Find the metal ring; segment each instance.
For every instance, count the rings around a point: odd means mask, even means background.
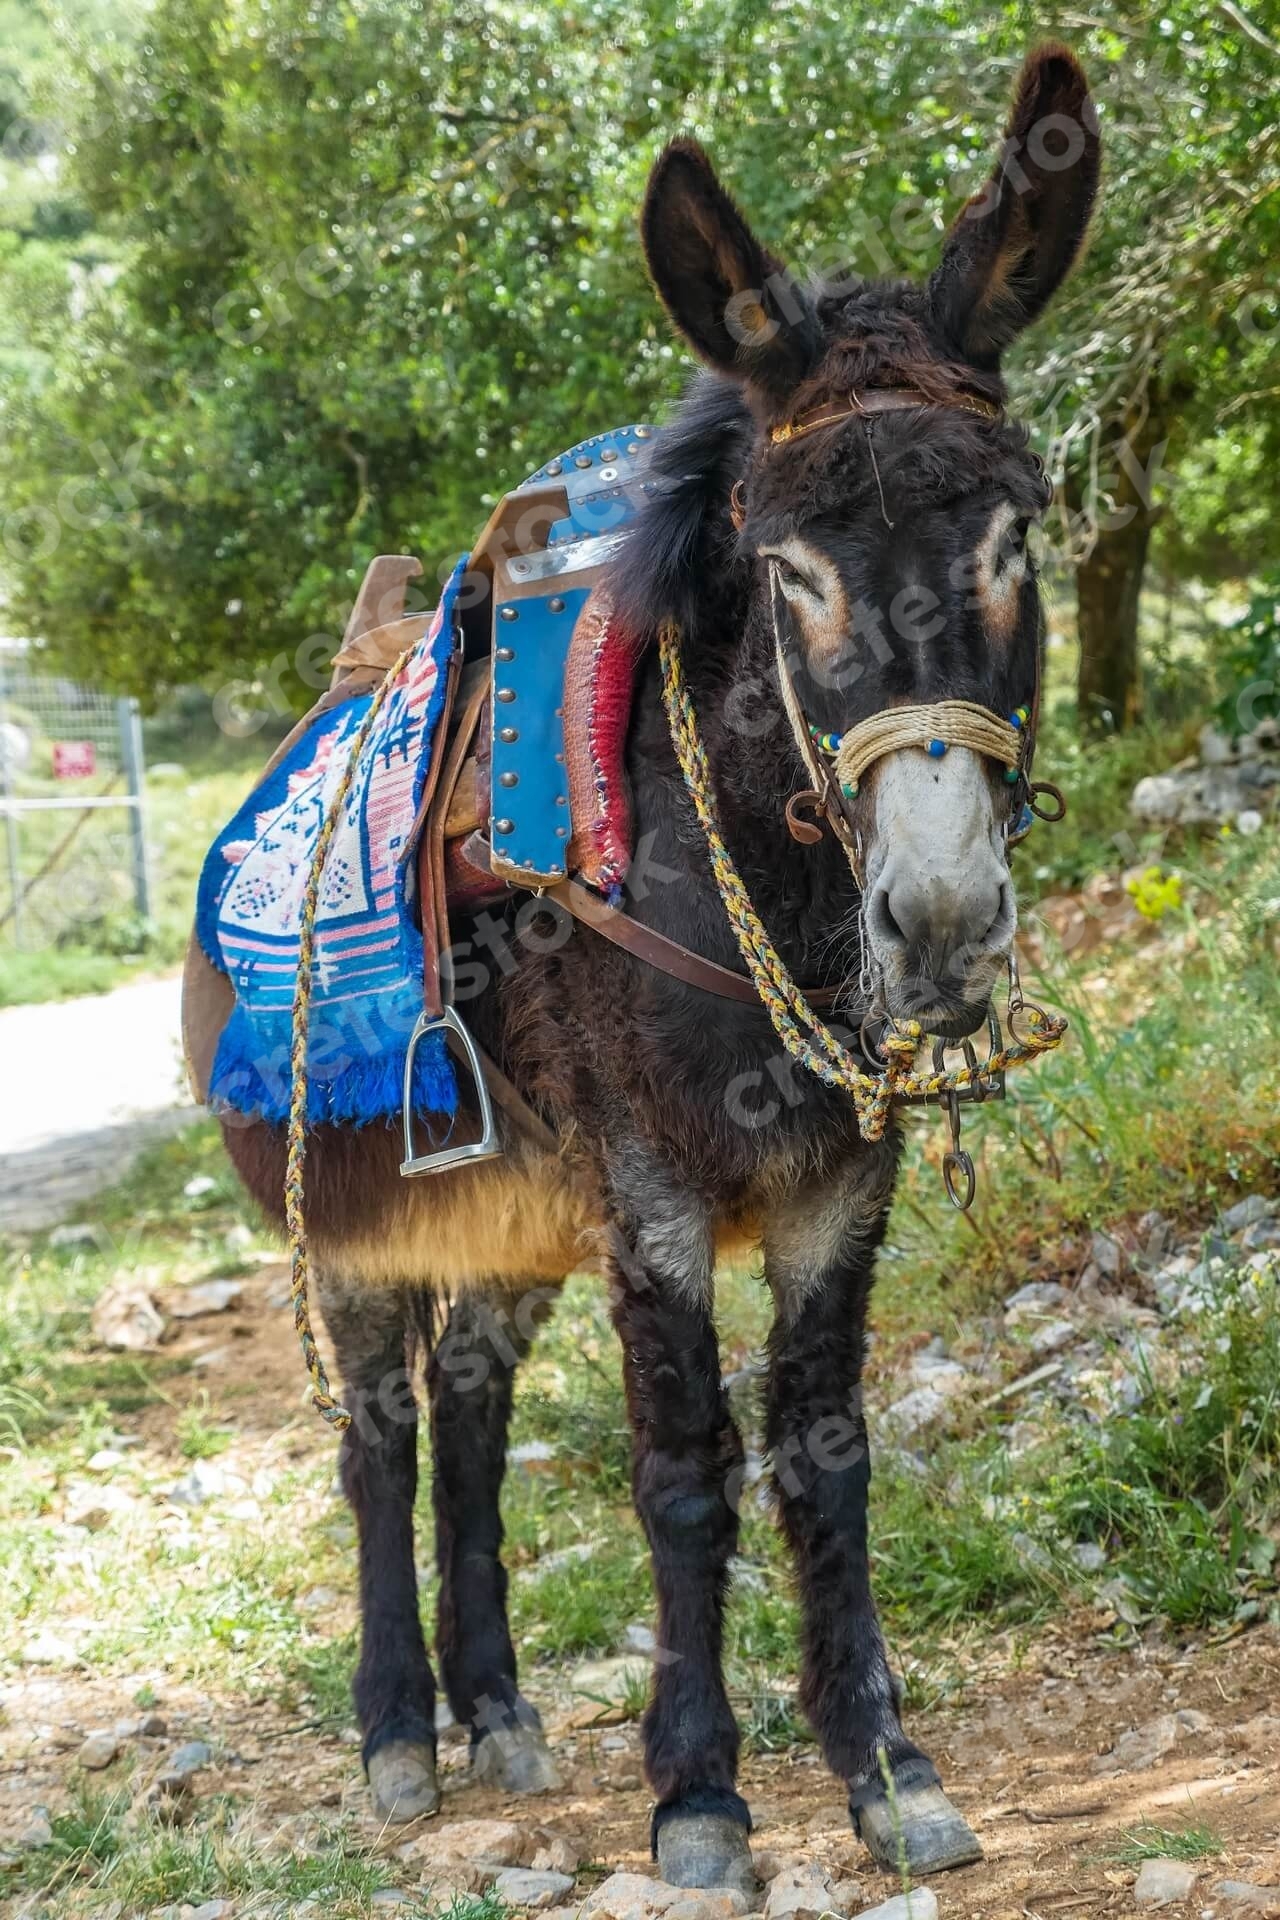
[[[1051,782],[1041,782],[1030,785],[1028,793],[1028,804],[1037,818],[1048,823],[1060,822],[1065,816],[1067,809],[1066,799],[1059,788]],[[1048,810],[1038,802],[1041,795],[1048,796],[1056,805],[1056,811]]]
[[[1049,1016],[1046,1010],[1033,1001],[1020,998],[1017,1006],[1010,1005],[1006,1012],[1006,1020],[1010,1037],[1019,1045],[1029,1045],[1032,1036],[1019,1031],[1019,1021],[1025,1017],[1035,1025],[1046,1026],[1049,1022]]]
[[[976,1173],[972,1159],[967,1150],[952,1148],[944,1154],[942,1164],[942,1177],[947,1196],[957,1211],[966,1212],[972,1206],[976,1193]],[[959,1186],[957,1176],[962,1176],[964,1181],[963,1189]]]

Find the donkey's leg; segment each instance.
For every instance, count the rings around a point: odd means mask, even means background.
[[[721,1384],[719,1358],[711,1312],[713,1250],[706,1209],[696,1198],[673,1188],[669,1176],[651,1164],[630,1164],[613,1243],[611,1273],[613,1319],[622,1343],[627,1400],[633,1435],[633,1493],[649,1543],[657,1601],[658,1662],[643,1730],[647,1776],[658,1798],[653,1820],[653,1846],[663,1879],[681,1886],[735,1885],[748,1894],[754,1889],[747,1805],[735,1791],[738,1733],[721,1675],[722,1623],[728,1564],[737,1542],[736,1491],[743,1451]]]
[[[458,1721],[470,1728],[473,1766],[510,1792],[531,1793],[555,1789],[560,1783],[534,1709],[518,1692],[516,1664],[506,1613],[507,1576],[499,1555],[503,1536],[499,1507],[515,1368],[527,1351],[534,1325],[550,1305],[550,1290],[538,1289],[519,1300],[514,1311],[485,1299],[461,1298],[451,1308],[446,1330],[432,1353],[428,1374],[434,1449],[433,1495],[439,1577],[437,1656],[451,1707]]]
[[[795,1558],[804,1611],[802,1699],[832,1769],[848,1783],[851,1820],[881,1866],[896,1871],[903,1848],[911,1871],[921,1874],[981,1858],[977,1838],[942,1793],[934,1764],[904,1735],[871,1590],[868,1561],[867,1507],[870,1470],[860,1384],[866,1307],[892,1189],[892,1154],[865,1155],[841,1183],[803,1189],[772,1215],[766,1231],[766,1271],[778,1308],[770,1343],[766,1431],[784,1529]],[[886,1768],[894,1781],[890,1796],[883,1776]]]
[[[352,1423],[343,1438],[340,1475],[358,1527],[361,1618],[361,1652],[353,1690],[375,1810],[383,1818],[399,1824],[436,1810],[441,1799],[436,1780],[435,1689],[420,1625],[414,1556],[413,1519],[417,1477],[417,1411],[407,1370],[405,1301],[395,1289],[353,1288],[325,1276],[318,1291],[344,1379]]]

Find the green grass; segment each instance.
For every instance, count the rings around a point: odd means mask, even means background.
[[[1153,1822],[1144,1822],[1125,1832],[1116,1848],[1104,1856],[1121,1864],[1136,1867],[1147,1859],[1163,1858],[1190,1861],[1217,1858],[1225,1850],[1220,1836],[1207,1824],[1196,1822],[1177,1828],[1167,1828]]]
[[[237,1836],[234,1804],[222,1797],[202,1801],[195,1823],[177,1831],[132,1816],[129,1789],[103,1793],[81,1788],[68,1809],[52,1816],[53,1841],[22,1859],[8,1885],[75,1912],[151,1912],[162,1906],[252,1895],[259,1911],[285,1916],[309,1900],[339,1920],[365,1920],[378,1889],[407,1884],[405,1869],[371,1854],[339,1825],[320,1826],[300,1851],[271,1852]],[[401,1911],[448,1920],[502,1920],[505,1909],[495,1895],[455,1896],[437,1902],[426,1888]]]

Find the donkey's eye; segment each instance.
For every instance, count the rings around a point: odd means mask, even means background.
[[[1021,516],[1011,522],[1001,537],[997,556],[997,568],[1001,571],[1013,564],[1026,560],[1027,542],[1033,522],[1029,516]]]
[[[812,584],[806,577],[792,562],[782,555],[772,551],[767,556],[770,566],[775,569],[780,584],[785,592],[792,589],[813,592]]]

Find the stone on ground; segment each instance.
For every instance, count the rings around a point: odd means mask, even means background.
[[[673,1887],[644,1875],[620,1872],[612,1875],[588,1895],[581,1908],[583,1920],[652,1920],[652,1916],[664,1914],[678,1902],[687,1901],[694,1897],[692,1890]]]
[[[1222,1902],[1234,1911],[1243,1913],[1254,1912],[1265,1914],[1272,1912],[1280,1912],[1280,1886],[1258,1886],[1251,1883],[1224,1879],[1213,1886],[1212,1895],[1215,1901]]]
[[[550,1872],[573,1876],[577,1871],[581,1857],[581,1850],[578,1844],[561,1836],[544,1833],[538,1836],[538,1844],[529,1863],[534,1872]]]
[[[507,1906],[523,1909],[547,1909],[557,1904],[572,1891],[573,1881],[570,1875],[552,1871],[536,1871],[524,1868],[507,1868],[498,1873],[493,1884],[494,1890]]]
[[[516,1823],[502,1820],[472,1819],[448,1823],[430,1830],[413,1843],[413,1854],[428,1867],[451,1868],[458,1864],[484,1868],[503,1869],[521,1866],[529,1849],[525,1834]]]
[[[765,1920],[819,1920],[823,1914],[849,1915],[857,1905],[861,1891],[856,1881],[847,1881],[833,1888],[829,1875],[816,1865],[807,1865],[796,1868],[784,1868],[770,1882],[764,1909]]]
[[[916,1887],[908,1894],[901,1894],[880,1905],[863,1911],[855,1920],[938,1920],[938,1901],[932,1891],[926,1887]]]
[[[1158,1908],[1184,1901],[1189,1895],[1198,1876],[1198,1868],[1192,1863],[1163,1858],[1143,1860],[1134,1889],[1134,1899],[1137,1906]]]
[[[114,1733],[102,1730],[89,1733],[77,1753],[78,1764],[87,1770],[98,1771],[108,1767],[119,1753],[120,1742]]]

